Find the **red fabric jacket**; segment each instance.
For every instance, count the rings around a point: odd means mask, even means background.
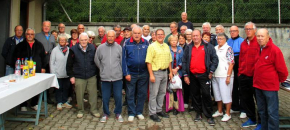
[[[117,42],[120,46],[120,44],[123,39],[123,37],[119,36],[117,38],[116,36],[115,42]],[[105,35],[102,40],[101,43],[102,44],[106,42],[107,40],[106,35]]]
[[[268,43],[267,44],[262,50],[259,56],[259,58],[255,65],[255,68],[253,80],[253,85],[254,87],[262,90],[271,91],[278,91],[279,89],[279,82],[284,82],[286,79],[288,75],[288,70],[285,63],[283,55],[280,49],[273,43],[271,38],[270,38]]]
[[[241,44],[240,50],[239,63],[239,75],[243,74],[244,75],[251,77],[253,76],[254,72],[254,68],[255,64],[257,61],[259,56],[260,48],[260,47],[257,41],[256,36],[250,41],[250,44],[247,43],[247,39],[244,40]]]

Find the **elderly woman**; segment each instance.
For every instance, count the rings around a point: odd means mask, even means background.
[[[185,32],[186,36],[186,40],[187,38],[186,43],[189,44],[192,42],[192,30],[191,29],[187,29]]]
[[[156,41],[156,38],[155,31],[151,31],[150,33],[151,37],[150,41],[149,39],[149,44],[150,44]]]
[[[89,42],[90,44],[94,44],[96,46],[94,43],[93,43],[96,35],[95,34],[93,31],[87,31],[87,33],[89,37]]]
[[[53,49],[51,53],[50,60],[49,65],[50,63],[50,69],[51,73],[55,74],[57,77],[59,85],[59,89],[56,89],[56,93],[55,96],[57,103],[57,110],[62,110],[63,107],[68,108],[72,108],[72,106],[67,102],[68,100],[68,96],[70,84],[69,76],[67,74],[66,69],[66,65],[67,61],[68,53],[69,48],[66,45],[67,38],[65,34],[60,34],[58,37],[58,42],[59,44]]]
[[[78,33],[77,29],[72,29],[70,33],[71,33],[71,38],[68,39],[68,47],[70,47],[70,48],[78,43],[79,43],[78,38]]]
[[[210,43],[211,41],[210,42],[211,38],[211,34],[208,32],[203,32],[202,34],[202,38],[205,43]]]
[[[168,39],[170,49],[172,57],[172,69],[173,75],[178,75],[181,79],[182,74],[181,69],[182,65],[182,61],[183,51],[182,47],[178,46],[177,45],[178,40],[178,36],[171,35]],[[173,114],[176,115],[180,112],[183,112],[184,110],[184,104],[183,100],[182,89],[176,89],[169,92],[168,90],[166,93],[166,112],[168,112],[173,109]]]
[[[182,50],[184,50],[186,46],[185,42],[186,44],[186,35],[181,33],[181,34],[178,35],[178,45],[184,49]]]
[[[220,120],[225,122],[231,119],[230,111],[232,102],[232,98],[233,80],[234,76],[233,72],[234,60],[234,54],[232,48],[228,45],[226,41],[226,37],[224,33],[221,33],[217,34],[217,40],[218,44],[215,48],[219,61],[218,66],[213,75],[213,78],[212,83],[214,96],[215,100],[217,102],[218,110],[211,116],[215,117],[222,116],[224,117]],[[223,115],[222,107],[224,103],[226,107],[226,113]]]

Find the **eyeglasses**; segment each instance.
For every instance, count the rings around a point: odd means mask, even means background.
[[[27,33],[26,34],[26,35],[30,35],[33,36],[35,34]]]
[[[246,28],[243,30],[247,31],[254,30],[254,28]]]
[[[217,38],[217,40],[224,40],[226,38]]]
[[[238,30],[233,30],[229,31],[230,33],[234,32],[238,32]]]
[[[95,39],[95,37],[89,37],[89,39]]]

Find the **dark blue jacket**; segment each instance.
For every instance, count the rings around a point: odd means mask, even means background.
[[[96,68],[97,68],[94,62],[94,58],[96,50],[95,51],[95,46],[91,44],[88,44],[88,46],[86,50],[86,52],[82,51],[82,50],[79,45],[80,44],[76,44],[76,45],[69,49],[69,55],[67,61],[67,67],[66,65],[67,74],[69,77],[73,77],[82,79],[86,79],[91,78],[91,77],[96,75]]]
[[[129,75],[137,75],[145,73],[145,72],[148,73],[148,71],[147,66],[145,62],[147,51],[147,49],[149,45],[148,41],[143,39],[143,37],[140,42],[140,43],[137,44],[135,41],[134,42],[132,36],[130,39],[126,40],[125,45],[123,48],[122,63],[123,74],[124,76]]]
[[[183,52],[183,48],[181,46],[177,46],[177,50],[176,53],[177,51],[176,56],[176,66],[181,66],[182,67],[182,62]],[[172,65],[172,69],[175,69],[173,68],[174,60],[174,53],[171,47],[172,46],[169,46],[170,48],[172,59],[172,63],[171,61]],[[179,76],[182,77],[183,76],[182,73],[182,68],[180,69],[178,70]]]
[[[4,44],[2,49],[2,53],[1,53],[2,55],[5,60],[6,65],[9,65],[11,67],[16,67],[14,66],[15,62],[15,59],[13,59],[13,56],[16,45],[15,36],[14,36],[7,38],[7,39]]]

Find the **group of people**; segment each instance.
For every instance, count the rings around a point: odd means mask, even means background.
[[[71,92],[75,91],[78,111],[77,117],[82,118],[84,114],[84,102],[88,100],[84,98],[85,91],[89,94],[90,113],[97,118],[101,117],[100,122],[106,122],[110,116],[109,105],[111,94],[115,101],[115,117],[119,122],[123,122],[122,113],[122,92],[127,94],[123,104],[127,104],[128,112],[128,121],[132,122],[136,116],[140,120],[144,120],[143,110],[147,97],[150,119],[156,122],[161,122],[160,117],[165,118],[170,117],[167,113],[172,111],[174,115],[187,109],[195,111],[196,115],[194,121],[202,121],[202,113],[210,125],[215,125],[214,117],[222,116],[221,121],[225,122],[231,119],[231,113],[240,113],[240,118],[249,118],[241,127],[257,126],[256,130],[279,129],[279,103],[278,98],[279,82],[284,82],[289,74],[281,51],[273,42],[269,35],[268,30],[264,28],[257,31],[256,25],[251,22],[245,24],[244,29],[246,36],[245,40],[239,36],[239,29],[237,25],[230,26],[230,39],[224,32],[224,27],[220,25],[215,26],[216,34],[211,33],[211,26],[209,22],[202,23],[202,30],[194,29],[192,23],[187,20],[187,15],[184,11],[181,15],[182,20],[178,23],[174,22],[170,23],[170,34],[166,35],[163,29],[150,31],[150,25],[139,26],[135,24],[123,29],[123,38],[121,34],[121,26],[117,25],[107,32],[103,26],[98,27],[98,36],[92,31],[85,32],[85,26],[80,23],[76,29],[72,29],[70,34],[65,34],[65,26],[62,22],[58,26],[58,31],[50,31],[51,23],[44,20],[41,32],[36,34],[33,29],[27,28],[23,37],[23,28],[19,25],[15,27],[15,35],[7,39],[3,47],[2,54],[6,62],[6,75],[13,73],[16,58],[32,57],[37,64],[36,73],[54,73],[57,77],[60,88],[55,90],[55,96],[58,111],[64,108],[72,108],[70,101]],[[168,85],[176,75],[182,80],[182,89],[171,89]],[[103,107],[103,115],[101,116],[97,108],[97,102],[98,94],[101,94]],[[37,96],[32,99],[31,105],[33,109],[37,109]],[[217,111],[213,113],[213,97],[217,104]],[[27,104],[23,102],[21,109],[25,112]],[[256,118],[255,100],[258,108],[258,118]],[[166,100],[165,107],[166,112],[163,111],[164,98]]]

